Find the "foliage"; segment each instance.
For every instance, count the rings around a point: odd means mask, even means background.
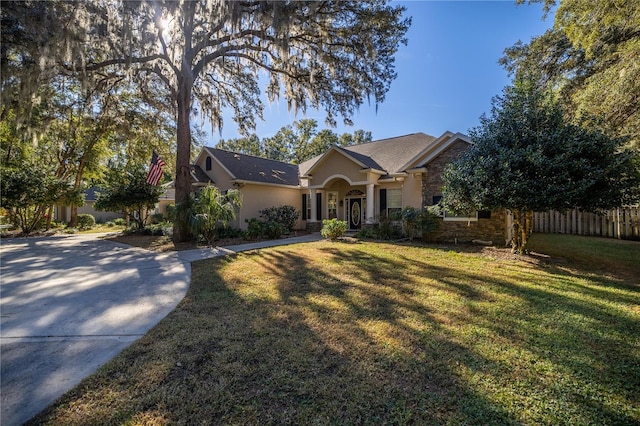
[[[121,212],[134,222],[138,230],[142,230],[147,222],[149,211],[154,209],[158,201],[160,196],[164,191],[162,187],[150,185],[146,181],[146,172],[142,169],[127,171],[118,168],[110,169],[108,183],[101,188],[94,206],[95,210]]]
[[[441,221],[438,216],[427,210],[422,210],[411,207],[405,207],[401,212],[402,221],[404,230],[411,241],[417,236],[421,235],[423,239],[427,239],[429,235],[434,232],[439,228]]]
[[[550,93],[538,90],[537,86],[528,82],[520,82],[505,89],[502,97],[494,97],[491,117],[481,116],[481,125],[470,132],[474,145],[458,160],[453,162],[444,172],[444,206],[456,212],[474,210],[507,208],[514,214],[514,235],[512,246],[515,252],[522,253],[527,251],[527,241],[531,233],[532,211],[563,210],[573,208],[591,211],[625,205],[637,201],[640,184],[640,172],[633,164],[634,153],[621,148],[623,140],[611,138],[596,130],[590,130],[565,122],[562,108]]]
[[[260,157],[264,157],[262,146],[260,139],[255,133],[253,133],[246,137],[231,139],[222,139],[217,143],[216,148],[238,153]]]
[[[290,233],[294,228],[300,215],[300,211],[296,210],[295,207],[288,205],[283,205],[285,206],[272,207],[259,211],[259,214],[262,219],[267,222],[275,222],[281,224],[285,233]]]
[[[96,221],[94,216],[90,214],[78,214],[77,217],[77,224],[79,228],[79,229],[84,230],[89,229],[95,226],[96,225]]]
[[[640,10],[636,1],[611,1],[595,3],[589,0],[560,0],[555,15],[554,27],[543,35],[533,38],[527,45],[519,42],[506,50],[501,62],[510,73],[518,79],[536,76],[541,87],[558,91],[566,113],[573,118],[598,117],[589,124],[615,136],[630,136],[630,146],[640,149],[640,104],[636,101],[640,96],[640,39],[638,31],[640,27]],[[554,2],[550,0],[536,0],[544,3],[547,8]]]
[[[27,235],[46,226],[47,213],[53,204],[82,204],[81,194],[65,181],[51,176],[36,165],[31,165],[24,162],[20,168],[6,167],[0,168],[0,191],[2,202],[2,207],[6,210],[8,218],[14,226],[20,228],[23,234]]]
[[[369,100],[380,104],[395,77],[394,58],[399,46],[406,43],[405,35],[412,20],[403,17],[404,7],[388,5],[386,1],[304,2],[267,1],[263,2],[180,1],[162,2],[104,2],[95,0],[84,2],[42,2],[38,9],[43,22],[47,22],[47,37],[41,37],[30,58],[44,70],[62,70],[96,78],[132,80],[146,96],[157,99],[160,92],[167,110],[175,112],[177,143],[175,190],[177,203],[185,203],[192,186],[188,172],[191,150],[191,116],[195,104],[217,129],[223,127],[223,109],[233,110],[233,119],[243,133],[255,129],[255,118],[262,118],[263,104],[260,98],[259,75],[267,76],[266,95],[270,102],[282,96],[291,110],[304,112],[309,108],[325,109],[327,123],[334,125],[339,115],[347,123],[360,105]],[[12,2],[9,7],[19,21],[12,29],[35,29],[29,21],[29,14],[37,9],[27,7],[26,13],[19,13],[20,3]],[[186,229],[179,223],[174,228],[174,240],[180,241],[186,238]]]
[[[245,233],[242,229],[236,227],[230,226],[220,226],[217,232],[218,237],[222,239],[227,238],[239,238],[243,237]]]
[[[264,222],[256,218],[251,218],[248,223],[246,234],[247,239],[256,239],[261,238],[264,234]]]
[[[404,229],[411,242],[419,231],[419,219],[421,212],[420,210],[413,207],[405,207],[401,212],[402,221]]]
[[[161,213],[156,213],[152,215],[151,220],[153,224],[160,224],[165,222],[165,218],[163,214]]]
[[[117,218],[113,220],[114,225],[121,226],[127,225],[126,224],[126,220],[123,218]]]
[[[190,195],[185,214],[189,230],[195,236],[204,238],[210,246],[212,245],[218,236],[220,225],[227,226],[229,222],[235,218],[237,209],[242,205],[241,193],[237,190],[230,190],[223,193],[220,189],[212,185],[207,185],[196,192]]]
[[[394,212],[390,215],[385,214],[380,217],[379,223],[376,229],[378,233],[378,238],[384,240],[391,240],[400,238],[402,235],[402,229],[398,222],[399,218]]]
[[[335,218],[331,219],[323,219],[322,224],[321,235],[325,238],[327,238],[334,241],[342,237],[346,234],[348,226],[346,221],[340,220]]]
[[[217,144],[217,148],[240,153],[262,157],[285,162],[300,163],[323,153],[333,146],[349,146],[372,141],[372,133],[357,129],[353,134],[343,133],[340,137],[330,129],[317,130],[318,124],[315,119],[302,119],[280,129],[273,137],[260,139],[255,133],[243,138],[222,140]]]
[[[249,222],[247,230],[245,234],[246,238],[251,239],[261,239],[259,238],[275,239],[280,238],[286,231],[286,227],[282,223],[272,220],[260,220],[252,217]]]
[[[276,239],[281,237],[285,232],[285,228],[283,224],[275,221],[266,221],[262,223],[263,235],[270,239]]]

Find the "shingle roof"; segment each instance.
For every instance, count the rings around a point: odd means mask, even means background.
[[[96,201],[98,197],[98,194],[101,190],[101,188],[97,186],[92,186],[84,191],[85,199],[85,201]]]
[[[210,178],[199,166],[195,165],[191,165],[190,168],[190,173],[192,181],[192,183],[214,183]]]
[[[228,151],[215,148],[207,147],[208,152],[217,159],[232,175],[234,179],[245,181],[268,184],[273,184],[293,186],[299,186],[298,166],[297,165]]]
[[[408,135],[385,139],[362,144],[342,148],[349,152],[354,156],[359,154],[358,158],[367,157],[379,166],[373,168],[384,170],[390,173],[403,172],[399,169],[408,163],[424,150],[427,146],[435,141],[437,138],[423,133],[414,133]]]

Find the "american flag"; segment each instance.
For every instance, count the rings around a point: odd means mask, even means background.
[[[159,182],[163,175],[162,169],[166,164],[158,155],[154,150],[151,161],[150,168],[147,177],[146,182],[152,185],[157,186]]]

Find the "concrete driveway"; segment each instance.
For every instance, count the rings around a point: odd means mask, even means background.
[[[218,248],[205,248],[178,252],[156,253],[104,240],[95,234],[89,235],[10,239],[0,241],[0,424],[4,426],[16,425],[27,421],[144,334],[166,316],[184,298],[190,282],[190,262],[231,253],[281,245],[316,241],[322,238],[318,234]]]
[[[186,294],[190,278],[190,263],[181,259],[176,252],[159,254],[99,239],[94,235],[4,239],[0,246],[0,308],[1,404],[0,423],[5,426],[21,424],[39,412],[149,330],[170,312]]]

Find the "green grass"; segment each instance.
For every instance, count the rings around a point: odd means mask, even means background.
[[[91,228],[79,230],[75,233],[81,234],[85,234],[100,233],[108,232],[119,233],[124,231],[128,227],[121,225],[115,225],[109,226],[105,224],[97,224]]]
[[[481,424],[628,425],[640,423],[640,266],[625,259],[639,253],[640,244],[598,239],[575,243],[574,237],[536,236],[531,246],[538,254],[544,245],[555,248],[564,257],[507,259],[494,250],[412,246],[380,243],[315,243],[267,249],[193,264],[191,288],[182,304],[155,328],[34,420],[38,423],[53,424],[432,424]],[[586,254],[605,262],[595,267],[582,259],[585,254],[562,248],[563,244],[584,248]]]

